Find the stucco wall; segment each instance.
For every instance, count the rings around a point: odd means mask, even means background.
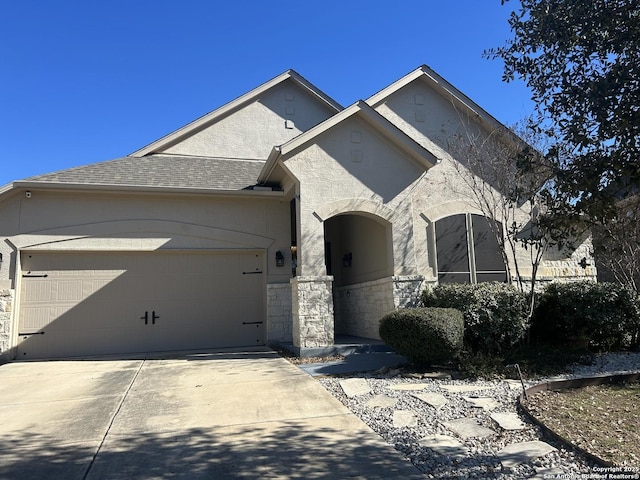
[[[231,158],[266,159],[274,146],[282,144],[329,117],[335,112],[312,97],[290,79],[267,91],[256,101],[220,119],[214,124],[175,145],[165,149],[164,153]]]
[[[4,254],[0,271],[0,292],[16,287],[17,274],[15,247],[22,250],[117,251],[197,250],[237,249],[242,250],[261,250],[265,252],[267,265],[265,283],[289,282],[291,267],[289,256],[285,255],[285,267],[276,267],[275,262],[275,251],[289,252],[289,201],[271,197],[240,198],[205,196],[108,194],[74,193],[31,189],[31,198],[17,194],[0,202],[0,250]],[[8,350],[12,325],[9,311],[0,311],[0,352]],[[278,335],[287,335],[282,324]],[[10,302],[0,307],[8,310]]]
[[[415,251],[418,272],[431,282],[436,281],[435,240],[433,233],[433,222],[446,216],[462,213],[484,214],[478,206],[478,201],[469,184],[460,173],[469,174],[450,154],[450,143],[454,135],[467,135],[474,137],[487,134],[486,127],[481,127],[461,108],[454,106],[452,101],[442,96],[420,78],[396,92],[375,108],[382,115],[387,118],[416,141],[440,157],[441,163],[431,168],[415,186],[411,195],[413,212]],[[594,264],[589,248],[580,245],[576,251],[545,259],[539,273],[542,281],[556,280],[595,279],[595,268],[584,269],[576,264],[585,256],[590,265]],[[531,276],[530,252],[518,244],[516,256],[522,276]],[[524,209],[516,213],[520,222],[525,225],[528,217]],[[513,272],[516,259],[511,257],[510,264]]]
[[[416,274],[414,252],[412,210],[409,192],[424,173],[423,169],[394,148],[373,129],[358,119],[351,118],[338,128],[330,131],[318,139],[318,143],[294,155],[285,161],[286,166],[300,182],[299,218],[300,224],[298,244],[299,268],[298,273],[305,276],[316,276],[325,274],[323,212],[332,210],[330,206],[340,204],[340,209],[333,214],[362,211],[364,202],[374,206],[371,210],[374,215],[392,213],[382,218],[393,224],[392,236],[394,275]],[[384,207],[376,211],[376,206]]]

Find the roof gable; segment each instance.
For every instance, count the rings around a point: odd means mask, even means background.
[[[430,168],[439,161],[438,157],[428,150],[417,143],[363,101],[358,101],[317,126],[307,131],[283,145],[274,147],[258,179],[258,183],[264,183],[268,181],[271,174],[279,160],[283,160],[310,145],[321,135],[355,116],[363,121],[407,156],[426,169]]]
[[[264,159],[273,145],[283,143],[343,109],[340,105],[294,71],[288,70],[282,74],[215,110],[131,154],[136,157],[157,153],[164,153],[182,155],[217,156],[229,158],[252,158]],[[261,130],[254,127],[256,121],[261,122]],[[252,134],[256,137],[248,139]],[[246,149],[251,145],[254,149]]]
[[[432,88],[443,96],[454,102],[457,107],[463,109],[466,114],[470,114],[495,127],[504,128],[502,124],[467,96],[438,74],[432,69],[426,65],[423,65],[367,99],[366,103],[374,108],[385,102],[389,97],[417,79],[425,82]]]

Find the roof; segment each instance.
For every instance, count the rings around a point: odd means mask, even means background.
[[[337,113],[344,108],[334,100],[305,79],[295,71],[290,69],[247,93],[175,131],[130,154],[130,156],[142,156],[158,152],[203,129],[247,104],[253,101],[265,92],[277,85],[285,81],[290,79],[328,106]]]
[[[370,107],[364,101],[360,100],[320,124],[301,134],[283,145],[274,147],[258,179],[259,184],[267,181],[277,162],[281,157],[286,156],[296,150],[302,148],[313,141],[320,135],[352,116],[357,115],[373,128],[399,148],[406,154],[427,169],[438,163],[440,159],[432,152],[421,146],[392,123]]]
[[[94,187],[98,186],[127,187],[146,187],[172,189],[188,189],[238,191],[254,186],[265,161],[166,155],[151,155],[144,157],[135,157],[129,156],[112,160],[31,177],[16,183],[20,185],[55,184],[61,185]]]

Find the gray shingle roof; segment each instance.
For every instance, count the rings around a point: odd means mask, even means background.
[[[152,155],[143,157],[126,157],[31,177],[23,181],[34,182],[85,185],[100,185],[178,188],[186,188],[220,190],[241,190],[254,185],[265,162],[257,160],[229,159],[201,157],[190,157],[166,155]]]

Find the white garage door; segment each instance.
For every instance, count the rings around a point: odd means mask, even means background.
[[[21,259],[23,275],[19,303],[19,331],[18,358],[28,359],[227,347],[264,345],[264,291],[263,256],[262,252],[198,253],[150,253],[23,252]]]

